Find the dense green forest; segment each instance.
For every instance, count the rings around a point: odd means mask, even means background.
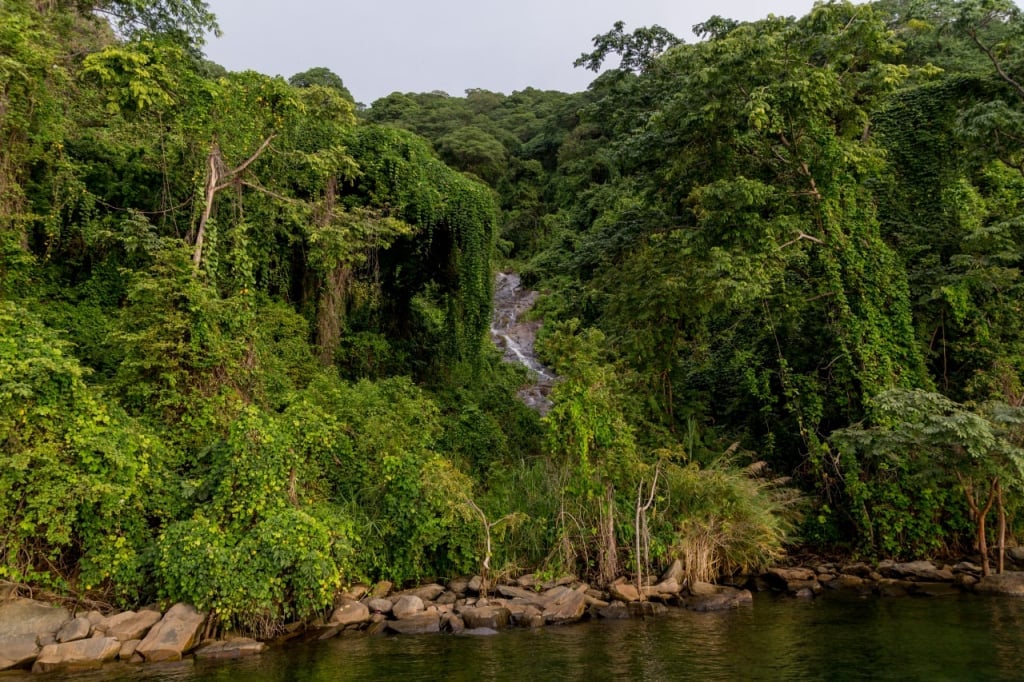
[[[217,25],[202,0],[1,0],[0,13],[0,579],[127,605],[158,599],[190,601],[231,625],[261,632],[322,611],[346,583],[385,578],[401,583],[467,573],[570,572],[598,582],[649,572],[678,557],[692,580],[757,568],[794,548],[853,556],[902,558],[970,554],[1014,535],[1024,467],[1024,16],[1004,0],[821,2],[808,15],[743,23],[711,16],[689,45],[662,28],[611,27],[576,64],[597,74],[586,92],[397,93],[360,107],[335,73],[320,66],[286,79],[227,71],[203,58],[202,37]],[[560,378],[544,418],[514,399],[526,371],[503,362],[488,338],[494,272],[512,268],[543,295],[533,313],[544,322],[538,349]]]

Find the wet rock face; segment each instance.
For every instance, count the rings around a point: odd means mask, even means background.
[[[495,283],[494,308],[490,332],[493,342],[504,351],[504,361],[522,364],[529,369],[534,381],[520,390],[518,396],[525,404],[545,415],[551,407],[549,395],[556,378],[552,372],[538,361],[534,352],[534,344],[540,321],[521,321],[521,316],[532,307],[539,293],[522,289],[519,275],[514,273],[497,273]]]

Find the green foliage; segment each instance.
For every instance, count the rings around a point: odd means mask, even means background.
[[[134,599],[145,584],[143,569],[150,536],[147,490],[163,473],[164,453],[162,443],[84,382],[86,372],[69,353],[70,348],[24,309],[10,302],[0,304],[0,445],[5,463],[0,480],[0,522],[6,530],[0,548],[0,576],[15,582],[40,581],[60,587],[114,587],[118,597]]]

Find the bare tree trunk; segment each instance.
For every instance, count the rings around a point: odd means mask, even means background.
[[[1005,566],[1006,540],[1006,514],[1003,497],[1003,492],[1000,484],[997,480],[995,484],[997,493],[996,502],[998,513],[998,562],[997,573],[1003,574]]]

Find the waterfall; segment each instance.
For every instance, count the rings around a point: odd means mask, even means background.
[[[557,378],[552,372],[538,361],[534,352],[534,342],[540,325],[540,321],[520,321],[521,316],[533,306],[538,296],[536,291],[523,291],[518,273],[498,272],[495,279],[494,309],[490,330],[492,340],[498,348],[503,349],[505,361],[524,365],[530,372],[532,382],[518,391],[519,398],[542,414],[546,414],[552,404],[548,396]]]

